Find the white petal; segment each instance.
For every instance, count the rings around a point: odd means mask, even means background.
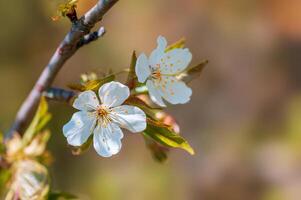
[[[188,88],[184,82],[178,80],[174,77],[169,77],[163,76],[161,81],[160,82],[160,90],[163,98],[167,101],[172,104],[182,104],[187,103],[190,99],[191,94],[192,96],[192,91],[189,87]]]
[[[160,70],[162,74],[175,74],[180,72],[187,68],[192,59],[192,55],[188,49],[173,49],[173,50],[166,52],[160,61]]]
[[[95,150],[96,150],[99,155],[105,157],[109,157],[116,154],[120,151],[122,144],[121,145],[121,140],[123,136],[123,134],[121,130],[116,124],[112,123],[111,123],[104,127],[98,125],[94,131],[94,136],[93,141]]]
[[[167,42],[166,38],[162,36],[158,36],[157,41],[158,47],[156,48],[164,50],[164,52],[167,46]]]
[[[83,111],[78,112],[74,113],[71,119],[68,123],[64,125],[63,129],[63,133],[65,137],[67,137],[68,144],[72,145],[73,146],[80,146],[87,141],[87,140],[92,133],[95,126],[96,120],[95,116],[91,113]]]
[[[79,110],[87,111],[91,111],[96,109],[99,104],[99,102],[96,95],[93,91],[87,91],[80,93],[73,103],[73,107]]]
[[[152,68],[157,68],[161,62],[161,60],[164,56],[166,47],[167,47],[167,42],[165,38],[161,36],[159,36],[157,40],[158,45],[156,49],[151,53],[149,60],[149,66],[150,64]]]
[[[113,81],[108,83],[107,83],[100,87],[99,92],[99,96],[103,104],[109,107],[113,107],[121,105],[129,96],[130,94],[129,88],[126,86],[118,82]]]
[[[149,65],[147,56],[145,54],[141,54],[138,58],[136,63],[135,70],[136,74],[138,78],[138,80],[140,83],[144,83],[149,76],[151,75],[151,71]]]
[[[156,87],[153,81],[154,80],[148,80],[146,84],[147,87],[152,101],[156,104],[162,107],[166,107],[166,106],[163,101],[161,96],[159,88]]]
[[[125,105],[121,105],[123,106],[116,107],[112,109],[111,115],[110,115],[114,122],[116,122],[120,127],[125,128],[129,130],[134,133],[143,131],[146,127],[146,116],[144,112],[139,108],[134,106]]]

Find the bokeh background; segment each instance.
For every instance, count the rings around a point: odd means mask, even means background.
[[[106,159],[97,156],[93,148],[80,157],[71,154],[61,130],[63,124],[67,122],[74,111],[71,107],[60,103],[51,103],[50,108],[53,113],[53,119],[50,125],[52,136],[49,147],[56,159],[50,168],[53,188],[76,194],[83,200],[114,199],[137,200],[168,199],[181,200],[185,199],[198,200],[301,200],[301,11],[301,0],[122,0],[106,15],[102,23],[108,31],[105,37],[83,48],[66,64],[57,77],[54,86],[64,87],[69,83],[78,81],[80,73],[91,71],[105,72],[109,69],[117,70],[128,66],[132,50],[149,53],[156,45],[156,37],[163,34],[171,43],[185,36],[193,57],[192,65],[209,58],[210,63],[199,79],[192,82],[193,94],[190,104],[171,107],[167,110],[175,116],[181,127],[181,134],[189,141],[196,151],[196,156],[191,156],[181,150],[173,150],[167,163],[159,164],[153,161],[141,136],[128,133],[124,139],[122,151],[116,156]],[[61,2],[57,0],[18,0],[8,1],[0,0],[0,19],[0,89],[1,93],[0,108],[0,129],[4,131],[9,129],[18,108],[28,93],[58,44],[70,27],[69,20],[63,19],[55,22],[50,19],[56,14],[56,6]],[[83,13],[94,4],[96,0],[79,0],[79,13]]]

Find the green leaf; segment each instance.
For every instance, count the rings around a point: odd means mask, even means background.
[[[171,51],[171,50],[179,48],[183,48],[185,44],[185,38],[181,38],[181,39],[170,45],[165,49],[165,52]]]
[[[156,160],[158,162],[163,163],[167,160],[168,156],[167,154],[169,150],[168,148],[161,145],[156,142],[151,138],[148,136],[144,135],[144,138],[146,145],[150,151],[154,160]]]
[[[0,168],[0,197],[1,195],[5,190],[7,185],[7,184],[11,177],[11,170],[2,168]]]
[[[85,84],[85,90],[91,90],[96,91],[104,84],[112,81],[115,80],[115,75],[113,74],[111,75],[109,75],[103,78],[98,80],[94,80],[90,81]]]
[[[39,131],[41,131],[50,120],[51,119],[51,115],[48,111],[48,104],[45,97],[41,97],[40,103],[36,113],[31,123],[28,128],[25,132],[23,138],[23,145],[26,146],[33,138]]]
[[[100,79],[96,80],[92,80],[85,82],[87,83],[81,84],[70,84],[67,86],[71,89],[76,90],[82,92],[87,90],[91,90],[96,91],[104,84],[112,81],[115,80],[115,76],[116,75],[112,74]]]
[[[36,130],[36,133],[40,132],[47,124],[51,119],[51,117],[52,117],[50,113],[47,113],[46,115],[42,117],[39,123],[37,124],[36,128],[35,132]]]
[[[77,83],[70,83],[72,84],[68,84],[67,87],[73,90],[82,92],[85,91],[85,86],[81,84]]]
[[[90,81],[85,84],[85,89],[83,90],[91,90],[95,91],[103,84],[102,81],[103,80],[92,80]]]
[[[203,70],[209,62],[210,61],[206,60],[197,65],[193,67],[191,67],[186,70],[177,77],[187,83],[191,82],[193,79],[198,78],[201,74]]]
[[[65,192],[50,192],[48,196],[48,200],[70,200],[79,199],[76,196]]]
[[[59,17],[66,17],[68,13],[73,12],[71,11],[77,7],[78,0],[67,0],[67,2],[60,4],[59,5],[57,11],[58,15],[51,18],[55,21],[59,19],[61,18]]]
[[[186,151],[192,155],[194,155],[194,151],[187,141],[182,137],[178,134],[173,131],[170,127],[164,124],[159,122],[155,122],[152,120],[148,120],[147,128],[144,132],[144,134],[150,137],[156,141],[157,142],[167,147],[169,147],[180,148]]]
[[[130,65],[127,79],[126,84],[130,89],[133,89],[136,85],[137,81],[136,72],[135,74],[135,69],[137,58],[136,53],[137,52],[133,51],[131,59],[131,63]]]

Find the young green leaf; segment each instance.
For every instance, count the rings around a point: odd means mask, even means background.
[[[191,67],[186,70],[178,76],[178,79],[182,80],[187,83],[191,82],[193,79],[198,78],[201,74],[203,70],[209,62],[210,61],[206,60],[197,65],[193,67]]]
[[[45,97],[41,97],[40,103],[36,113],[31,123],[28,128],[25,132],[23,138],[23,144],[25,147],[28,143],[32,142],[31,141],[38,132],[41,131],[50,120],[51,119],[51,115],[48,111],[48,104]]]
[[[136,53],[137,52],[133,51],[131,59],[131,62],[129,70],[127,79],[126,84],[130,89],[132,89],[136,86],[137,80],[135,70],[136,63],[137,59]]]
[[[57,15],[52,17],[52,20],[55,21],[59,20],[61,17],[65,17],[70,13],[75,11],[73,10],[75,10],[77,6],[78,0],[67,0],[65,3],[59,4],[57,11]]]
[[[144,135],[143,134],[146,145],[150,151],[154,160],[156,160],[158,162],[163,163],[167,160],[168,156],[167,154],[169,150],[168,148],[161,145],[156,142],[151,138],[148,136]]]
[[[7,184],[9,180],[11,177],[11,170],[2,168],[0,168],[0,195],[1,197],[3,193],[4,193],[7,186]]]
[[[182,149],[186,151],[192,155],[194,155],[194,151],[187,141],[182,137],[178,134],[173,131],[170,127],[164,124],[157,122],[152,121],[154,120],[148,120],[147,128],[146,129],[143,133],[148,136],[155,140],[157,142],[167,147],[181,148]]]
[[[71,83],[66,86],[72,90],[78,91],[82,92],[85,91],[85,86],[81,84],[77,83]]]
[[[76,90],[82,92],[87,90],[91,90],[96,91],[104,84],[112,81],[115,80],[115,76],[116,75],[112,74],[100,79],[96,80],[92,80],[85,82],[87,83],[79,84],[69,84],[68,87],[73,90]]]
[[[170,45],[165,49],[165,52],[171,51],[171,50],[179,48],[184,48],[185,42],[185,38],[181,38],[181,39]]]

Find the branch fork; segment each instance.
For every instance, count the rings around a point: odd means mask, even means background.
[[[21,106],[18,112],[14,122],[7,136],[8,139],[16,132],[22,134],[24,130],[27,126],[31,120],[36,109],[41,96],[46,89],[50,88],[56,76],[59,71],[70,57],[81,47],[94,41],[100,37],[105,33],[104,28],[100,28],[97,32],[91,33],[90,32],[94,25],[102,19],[105,14],[118,0],[99,0],[97,4],[92,8],[83,16],[77,20],[76,12],[75,15],[68,18],[72,21],[72,26],[70,31],[65,37],[44,69],[37,81],[35,85]]]

